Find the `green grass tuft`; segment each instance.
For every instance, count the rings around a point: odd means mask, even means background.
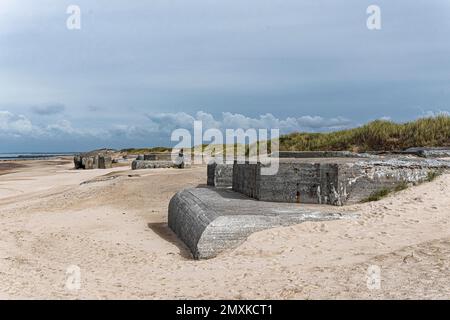
[[[362,200],[361,202],[365,203],[367,202],[378,201],[384,198],[393,193],[398,192],[399,192],[408,188],[408,184],[404,181],[396,185],[395,187],[391,188],[384,188],[376,191],[368,197],[367,198]]]
[[[398,192],[404,190],[408,188],[408,184],[407,183],[403,181],[404,182],[399,183],[401,184],[396,185],[394,189],[393,188],[393,192]]]
[[[426,181],[431,182],[435,180],[436,178],[442,174],[442,172],[438,171],[430,171],[427,176]]]
[[[360,202],[366,203],[367,202],[378,201],[387,196],[391,193],[391,189],[384,188],[375,192],[365,199]]]

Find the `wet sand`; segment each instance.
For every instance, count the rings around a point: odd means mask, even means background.
[[[11,161],[0,161],[0,175],[8,173],[13,171],[16,169],[20,168],[24,168],[26,166],[17,162]]]

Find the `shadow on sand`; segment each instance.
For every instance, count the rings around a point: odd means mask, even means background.
[[[179,249],[179,253],[183,258],[187,259],[192,260],[193,258],[192,254],[182,241],[180,241],[172,230],[168,227],[167,223],[161,223],[163,222],[159,223],[147,223],[148,227],[164,240],[169,242],[174,245]]]

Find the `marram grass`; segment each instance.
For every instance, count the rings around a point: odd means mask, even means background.
[[[439,116],[423,118],[411,122],[403,123],[396,123],[391,121],[381,120],[377,120],[356,128],[326,133],[304,133],[300,132],[284,135],[280,137],[280,150],[289,151],[311,151],[344,150],[357,152],[372,151],[389,151],[400,150],[412,147],[437,147],[450,146],[450,115],[437,115]]]

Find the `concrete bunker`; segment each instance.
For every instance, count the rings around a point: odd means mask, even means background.
[[[353,158],[327,158],[323,159],[279,159],[279,171],[274,175],[261,175],[262,163],[235,163],[233,169],[233,190],[258,200],[276,202],[340,205],[358,203],[379,190],[386,188],[390,189],[405,183],[418,183],[426,180],[432,172],[438,171],[449,166],[449,162],[436,160],[428,160],[394,159],[380,160]]]
[[[77,169],[107,169],[112,168],[112,157],[108,155],[100,154],[95,155],[87,154],[82,154],[74,157],[74,168]]]
[[[273,175],[262,175],[261,170],[264,165],[260,163],[235,163],[231,165],[211,163],[208,167],[207,183],[212,187],[187,189],[177,193],[171,200],[169,206],[169,226],[188,247],[196,259],[212,258],[224,250],[234,248],[244,241],[251,233],[274,227],[296,224],[306,221],[318,221],[357,217],[357,213],[339,213],[326,205],[340,206],[360,202],[381,189],[392,188],[404,183],[413,184],[427,180],[437,172],[450,168],[450,161],[407,157],[381,157],[377,156],[351,157],[342,156],[337,158],[279,158],[279,171]],[[231,176],[232,191],[228,188]]]
[[[321,208],[306,207],[288,203],[274,203],[258,201],[227,189],[220,189],[208,187],[186,189],[179,192],[170,200],[168,214],[168,225],[186,245],[190,250],[195,259],[204,259],[214,257],[225,250],[233,248],[239,245],[252,233],[269,228],[292,225],[307,221],[322,221],[340,219],[354,215],[344,215],[330,211],[325,211]]]
[[[139,155],[132,163],[131,166],[132,170],[145,169],[170,168],[179,168],[181,169],[189,166],[190,165],[186,156],[181,152],[178,155],[173,161],[172,157],[172,153],[162,152],[160,153],[152,153],[143,155]]]

